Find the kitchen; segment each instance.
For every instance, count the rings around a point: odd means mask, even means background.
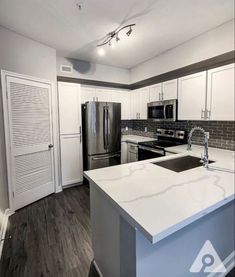
[[[0,67],[1,71],[0,136],[1,161],[0,166],[0,276],[118,276],[233,276],[234,272],[234,60],[234,1],[212,1],[128,1],[122,4],[108,1],[59,1],[23,0],[22,4],[11,0],[0,0]]]

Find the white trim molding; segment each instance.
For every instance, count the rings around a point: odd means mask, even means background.
[[[0,258],[1,260],[2,248],[3,250],[4,241],[7,229],[9,217],[13,214],[15,213],[12,210],[8,209],[6,209],[3,215],[1,224],[0,233]]]

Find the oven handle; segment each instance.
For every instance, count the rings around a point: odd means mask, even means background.
[[[140,149],[152,152],[159,154],[163,154],[161,155],[165,156],[165,150],[163,149],[164,150],[159,150],[148,147],[143,146],[139,146],[139,150]]]

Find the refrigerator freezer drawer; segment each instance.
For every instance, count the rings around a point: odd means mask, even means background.
[[[101,168],[111,166],[120,164],[121,160],[121,153],[119,152],[117,153],[112,153],[105,155],[97,155],[89,156],[88,159],[88,170]]]

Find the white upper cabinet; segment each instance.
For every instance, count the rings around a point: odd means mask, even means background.
[[[119,90],[113,90],[112,93],[112,102],[121,103],[121,119],[124,120],[129,120],[130,118],[130,92],[126,90],[121,91]]]
[[[164,100],[177,99],[178,95],[177,90],[177,79],[172,79],[174,80],[167,81],[162,83],[162,100]]]
[[[139,110],[140,115],[139,113],[139,119],[147,119],[147,105],[150,101],[149,100],[149,89],[150,88],[146,87],[139,90],[140,105]]]
[[[228,65],[212,69],[208,71],[207,103],[208,114],[208,118],[212,120],[234,120],[234,64],[230,64]]]
[[[178,120],[199,120],[205,118],[205,111],[206,89],[206,71],[186,76],[178,79]]]
[[[90,87],[82,86],[81,89],[81,103],[84,103],[88,101],[96,101],[96,89],[92,87]]]
[[[131,103],[131,119],[147,119],[147,103],[149,103],[149,87],[144,87],[146,88],[143,88],[131,91],[131,95],[130,99]]]
[[[130,100],[131,106],[130,104],[131,115],[131,119],[139,119],[140,103],[139,91],[138,89],[136,90],[132,90],[130,93]]]
[[[149,87],[149,102],[151,102],[160,101],[162,98],[162,84],[160,83]]]
[[[59,102],[60,124],[60,133],[61,135],[68,134],[75,134],[80,133],[81,119],[81,111],[80,104],[81,106],[80,91],[80,85],[78,84],[64,83],[60,83],[58,84],[59,96]]]
[[[96,91],[96,97],[95,101],[102,102],[111,102],[112,100],[112,91],[111,89],[101,88],[97,88]]]

